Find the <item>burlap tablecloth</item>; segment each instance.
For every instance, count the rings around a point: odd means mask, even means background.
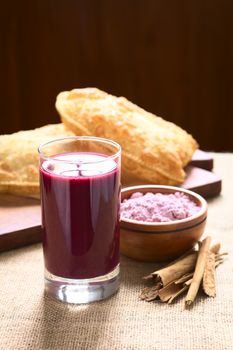
[[[223,249],[227,250],[230,254],[225,263],[218,268],[217,275],[217,295],[215,299],[199,297],[192,310],[183,310],[183,298],[171,306],[155,302],[147,303],[138,299],[138,295],[143,285],[141,277],[154,269],[155,264],[144,264],[122,257],[121,262],[121,287],[119,293],[110,299],[96,303],[78,306],[63,304],[44,296],[43,291],[43,262],[41,245],[35,245],[5,253],[0,255],[0,350],[12,349],[16,350],[23,349],[112,349],[123,349],[141,350],[145,349],[180,350],[209,350],[233,349],[233,299],[232,295],[233,283],[233,154],[215,154],[215,170],[223,178],[223,188],[222,195],[209,201],[209,213],[206,233],[211,234],[213,238],[222,242]]]

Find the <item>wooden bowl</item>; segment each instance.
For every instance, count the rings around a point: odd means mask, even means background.
[[[168,222],[161,222],[155,223],[139,221],[129,219],[121,218],[120,225],[121,229],[120,238],[120,250],[122,254],[134,259],[147,262],[165,262],[176,258],[194,246],[203,234],[207,217],[207,204],[204,198],[197,194],[191,191],[176,187],[169,186],[149,185],[142,185],[138,186],[133,186],[122,189],[121,194],[122,200],[129,198],[134,192],[138,192],[145,193],[149,192],[158,193],[164,193],[168,194],[177,192],[181,192],[189,196],[191,200],[195,202],[201,209],[194,215],[184,219]]]

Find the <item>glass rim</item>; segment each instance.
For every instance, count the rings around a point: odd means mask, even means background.
[[[101,162],[105,162],[106,160],[118,158],[121,154],[122,149],[120,145],[116,142],[110,139],[92,136],[66,136],[64,137],[52,139],[49,141],[40,144],[38,148],[38,152],[40,157],[43,157],[44,160],[54,160],[59,162],[72,163],[77,163],[74,161],[56,158],[56,155],[52,156],[46,156],[42,150],[45,146],[58,142],[65,141],[74,140],[78,141],[79,140],[93,141],[100,142],[107,144],[111,144],[111,145],[116,147],[117,149],[116,153],[112,155],[106,155],[106,159],[95,160],[85,161],[82,163],[93,163],[93,164]]]

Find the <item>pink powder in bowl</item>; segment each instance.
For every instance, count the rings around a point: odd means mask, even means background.
[[[171,194],[153,193],[149,192],[145,194],[138,192],[134,192],[129,199],[125,199],[121,204],[120,212],[122,218],[130,219],[147,222],[167,222],[184,219],[194,215],[201,209],[195,202],[191,200],[189,196],[181,192],[176,192]]]

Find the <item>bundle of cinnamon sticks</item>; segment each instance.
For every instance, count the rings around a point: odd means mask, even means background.
[[[211,237],[207,236],[203,241],[198,243],[198,250],[193,250],[161,269],[153,272],[147,276],[144,277],[145,281],[150,281],[151,285],[143,289],[140,295],[141,299],[149,302],[156,299],[159,299],[163,302],[167,302],[170,304],[179,296],[187,291],[187,293],[185,300],[185,306],[190,307],[193,303],[200,287],[201,287],[206,295],[214,298],[216,294],[216,278],[215,273],[216,267],[224,261],[224,256],[228,253],[220,253],[220,242],[211,246]]]

